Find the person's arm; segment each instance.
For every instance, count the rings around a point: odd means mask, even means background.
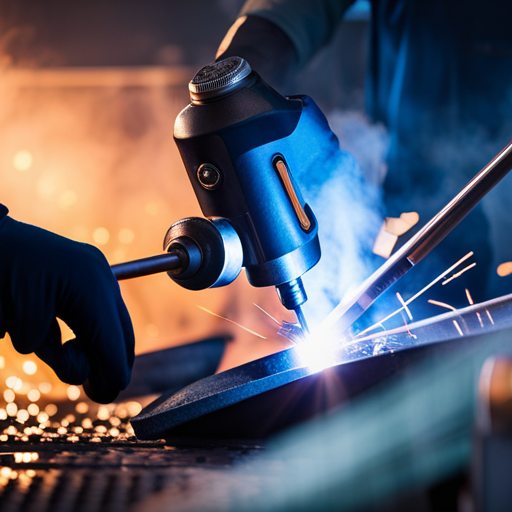
[[[217,59],[236,55],[245,58],[255,70],[272,83],[279,85],[294,71],[306,65],[315,53],[331,39],[345,12],[355,0],[249,0],[244,5],[237,20],[226,35],[217,52]]]
[[[120,292],[119,286],[103,254],[93,246],[73,241],[36,227],[16,221],[7,215],[8,209],[0,204],[0,338],[8,333],[16,350],[22,354],[34,353],[51,367],[62,381],[71,384],[84,384],[84,389],[90,398],[101,403],[111,402],[129,383],[134,359],[134,336],[131,321]],[[76,337],[62,345],[58,317],[73,330]]]

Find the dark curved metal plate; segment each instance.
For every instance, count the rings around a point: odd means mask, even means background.
[[[137,437],[143,439],[182,437],[261,438],[287,427],[331,410],[399,372],[406,371],[427,356],[442,357],[454,350],[459,350],[485,338],[493,331],[512,327],[512,295],[410,325],[405,329],[399,329],[375,336],[368,341],[361,340],[357,351],[351,352],[345,348],[334,351],[332,366],[320,372],[304,364],[299,346],[260,359],[198,381],[176,393],[166,393],[147,407],[131,421]],[[363,349],[366,342],[370,350],[379,340],[384,340],[393,348],[377,355]],[[489,322],[482,328],[476,312],[490,311],[494,323]],[[464,333],[462,337],[453,320]]]

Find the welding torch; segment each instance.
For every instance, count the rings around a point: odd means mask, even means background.
[[[512,168],[512,141],[489,163],[435,216],[413,237],[393,255],[360,286],[349,300],[338,305],[324,321],[320,327],[318,332],[325,332],[332,329],[339,333],[345,333],[352,325],[370,306],[376,299],[434,249],[494,187],[505,177]]]
[[[302,329],[308,330],[301,306],[308,300],[301,277],[319,262],[321,255],[316,217],[302,195],[293,173],[300,169],[303,175],[315,170],[323,153],[340,149],[325,117],[313,100],[306,96],[285,97],[272,88],[241,57],[230,57],[206,66],[197,72],[189,84],[190,104],[177,116],[174,128],[174,138],[197,199],[205,218],[194,217],[183,219],[171,226],[165,238],[164,250],[169,253],[112,267],[117,278],[124,279],[166,271],[175,282],[188,289],[197,290],[227,285],[237,277],[243,266],[249,283],[256,287],[274,286],[284,307],[295,312]],[[308,149],[309,161],[303,149]]]

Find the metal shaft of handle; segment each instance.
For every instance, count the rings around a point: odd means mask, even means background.
[[[320,327],[321,331],[333,328],[338,332],[344,332],[359,318],[378,297],[437,246],[483,198],[495,185],[505,177],[512,168],[512,142],[510,142],[490,163],[467,184],[457,196],[453,199],[412,238],[383,265],[367,279],[355,293],[349,301],[339,304],[331,313]]]
[[[111,266],[112,271],[117,280],[129,279],[178,269],[184,265],[183,258],[179,253],[169,253],[146,258],[145,258]]]

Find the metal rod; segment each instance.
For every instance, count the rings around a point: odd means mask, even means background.
[[[300,306],[294,309],[297,319],[300,326],[306,334],[309,334],[309,328],[307,323],[303,312]]]
[[[348,301],[339,304],[324,321],[320,327],[321,332],[334,328],[340,333],[345,331],[361,316],[378,297],[422,259],[446,237],[495,185],[505,177],[512,168],[512,140],[499,154],[466,185],[459,194],[455,197],[412,238],[365,281]]]
[[[112,271],[117,280],[121,280],[144,276],[177,269],[183,266],[183,259],[179,253],[168,253],[160,255],[136,260],[111,266]]]

